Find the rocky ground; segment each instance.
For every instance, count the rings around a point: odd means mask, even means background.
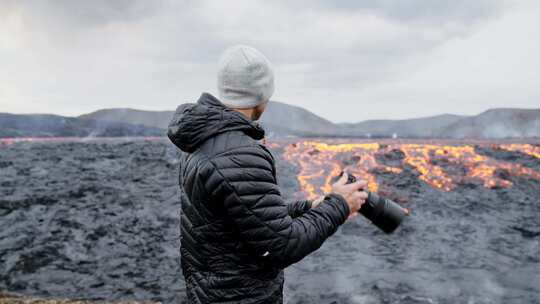
[[[91,301],[87,300],[67,299],[45,299],[37,297],[31,297],[17,294],[7,293],[0,293],[0,304],[94,304],[105,303],[102,301]],[[107,302],[113,304],[149,304],[158,303],[160,302],[138,301],[117,301],[113,302]]]
[[[164,141],[79,142],[21,142],[0,148],[0,289],[43,298],[61,298],[115,301],[120,300],[159,301],[165,303],[183,303],[185,288],[180,272],[179,253],[179,203],[178,199],[176,149]],[[443,192],[425,184],[414,169],[404,166],[402,173],[374,172],[381,186],[407,198],[406,206],[414,212],[394,235],[384,235],[361,217],[348,222],[315,253],[287,270],[285,296],[290,303],[540,303],[540,180],[505,175],[515,185],[511,188],[489,189],[477,184],[464,184],[449,192]],[[280,157],[282,145],[273,148],[278,158],[279,180],[285,196],[290,197],[298,191],[297,168]],[[540,171],[540,160],[514,152],[503,152],[487,147],[478,147],[479,152],[521,164]],[[19,299],[0,298],[0,303],[29,303]]]

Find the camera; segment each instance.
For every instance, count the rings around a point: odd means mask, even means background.
[[[368,196],[364,204],[363,204],[358,212],[371,221],[373,224],[386,233],[392,233],[401,223],[405,217],[409,215],[409,210],[401,207],[399,204],[389,199],[380,196],[376,193],[367,191]],[[353,183],[357,180],[356,177],[351,174],[347,173],[348,177],[347,184]],[[342,172],[339,177],[341,177],[344,173]]]

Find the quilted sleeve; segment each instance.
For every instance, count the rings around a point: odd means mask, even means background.
[[[290,215],[291,209],[282,198],[273,173],[273,160],[271,156],[266,150],[256,146],[247,146],[232,150],[215,157],[211,161],[214,168],[213,174],[218,179],[226,212],[228,216],[236,226],[244,241],[253,255],[279,268],[284,268],[299,261],[306,256],[320,247],[327,238],[333,234],[346,219],[349,213],[348,206],[342,196],[335,194],[327,195],[324,200],[317,208],[311,209],[294,218]]]
[[[287,204],[288,208],[288,214],[293,218],[299,217],[300,216],[311,209],[312,203],[312,201],[308,200],[301,200],[303,201],[298,201],[290,202]]]

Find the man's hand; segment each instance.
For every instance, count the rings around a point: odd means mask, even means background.
[[[348,174],[344,172],[340,179],[332,185],[332,192],[340,195],[344,197],[349,207],[350,213],[349,218],[355,217],[358,211],[367,198],[368,196],[367,192],[362,190],[367,187],[367,182],[364,180],[358,180],[355,182],[350,184],[346,184],[348,176]]]

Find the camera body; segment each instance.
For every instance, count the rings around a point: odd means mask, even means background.
[[[391,200],[380,196],[376,193],[367,191],[368,197],[358,212],[371,221],[373,224],[386,233],[392,233],[401,223],[405,217],[409,215],[409,211]],[[347,184],[356,182],[356,177],[348,173],[348,177]]]

